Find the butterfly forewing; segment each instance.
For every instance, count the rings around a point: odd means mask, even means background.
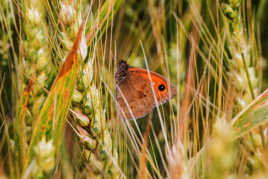
[[[120,109],[119,110],[119,115],[121,118],[130,119],[134,117],[135,118],[139,118],[143,117],[151,111],[155,105],[152,89],[150,85],[147,80],[140,76],[135,73],[130,73],[129,77],[124,80],[124,82],[120,83],[116,90],[117,100]]]

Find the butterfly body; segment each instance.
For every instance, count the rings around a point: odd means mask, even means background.
[[[176,88],[172,85],[160,75],[154,72],[149,71],[150,76],[148,75],[148,71],[141,68],[131,67],[124,61],[120,61],[118,65],[117,71],[115,75],[116,83],[116,90],[117,110],[119,114],[120,118],[129,119],[135,118],[135,119],[144,117],[146,115],[157,105],[162,104],[166,102],[176,94]],[[154,93],[156,98],[155,102]]]

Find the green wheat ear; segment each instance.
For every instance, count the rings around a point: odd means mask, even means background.
[[[96,65],[98,58],[96,49],[102,46],[97,39],[100,39],[111,23],[112,18],[117,11],[122,1],[105,1],[102,5],[98,7],[97,11],[92,14],[92,17],[87,19],[87,23],[92,25],[88,27],[88,31],[84,33],[82,37],[81,52],[82,57],[79,69],[78,83],[73,95],[73,108],[72,112],[75,120],[78,123],[73,126],[76,128],[82,149],[82,158],[81,163],[91,168],[93,170],[83,169],[87,174],[89,176],[98,178],[105,176],[102,174],[106,173],[105,177],[118,178],[120,175],[113,162],[117,163],[117,151],[112,140],[112,135],[107,123],[109,119],[106,118],[105,112],[103,106],[103,102],[105,99],[106,94],[102,92],[102,88],[98,84],[100,79],[96,70],[103,71],[99,69],[96,69]],[[100,68],[105,68],[104,66],[100,66]]]
[[[254,56],[255,52],[258,51],[258,47],[254,43],[254,38],[252,42],[251,40],[252,38],[250,34],[246,34],[244,26],[247,23],[243,21],[242,12],[243,8],[242,1],[231,1],[228,3],[222,3],[223,10],[226,20],[224,21],[227,25],[229,29],[229,32],[227,41],[231,55],[230,64],[230,73],[229,71],[230,78],[234,79],[234,85],[236,89],[239,96],[237,100],[239,107],[243,108],[247,106],[251,101],[253,101],[260,91],[260,83],[258,80],[258,76],[257,68],[258,68],[257,64],[259,64],[262,59],[258,56]],[[248,29],[251,33],[254,29]],[[253,20],[249,23],[255,23]]]

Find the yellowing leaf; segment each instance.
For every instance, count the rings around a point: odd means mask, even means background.
[[[61,138],[63,135],[63,131],[67,114],[68,114],[69,108],[71,101],[73,92],[76,84],[78,67],[77,59],[77,55],[83,29],[83,24],[82,24],[76,37],[74,44],[58,74],[56,80],[55,80],[46,100],[40,112],[40,115],[35,123],[30,143],[30,147],[28,152],[32,155],[33,148],[40,139],[44,136],[48,139],[53,138],[53,142],[55,146],[56,150],[58,150],[62,140]]]
[[[265,91],[258,97],[246,108],[242,111],[233,119],[232,123],[235,130],[235,134],[237,138],[238,137],[242,136],[252,130],[264,124],[268,123],[268,89]]]

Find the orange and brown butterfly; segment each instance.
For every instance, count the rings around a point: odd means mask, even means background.
[[[168,81],[160,75],[154,72],[150,71],[151,80],[146,69],[138,68],[129,66],[125,61],[121,60],[118,64],[117,70],[115,74],[116,90],[117,110],[120,118],[125,119],[141,118],[150,113],[153,109],[157,105],[163,104],[172,98],[176,94],[176,90],[174,86]],[[154,91],[157,101],[155,103]],[[151,85],[151,84],[153,84],[153,90]]]

